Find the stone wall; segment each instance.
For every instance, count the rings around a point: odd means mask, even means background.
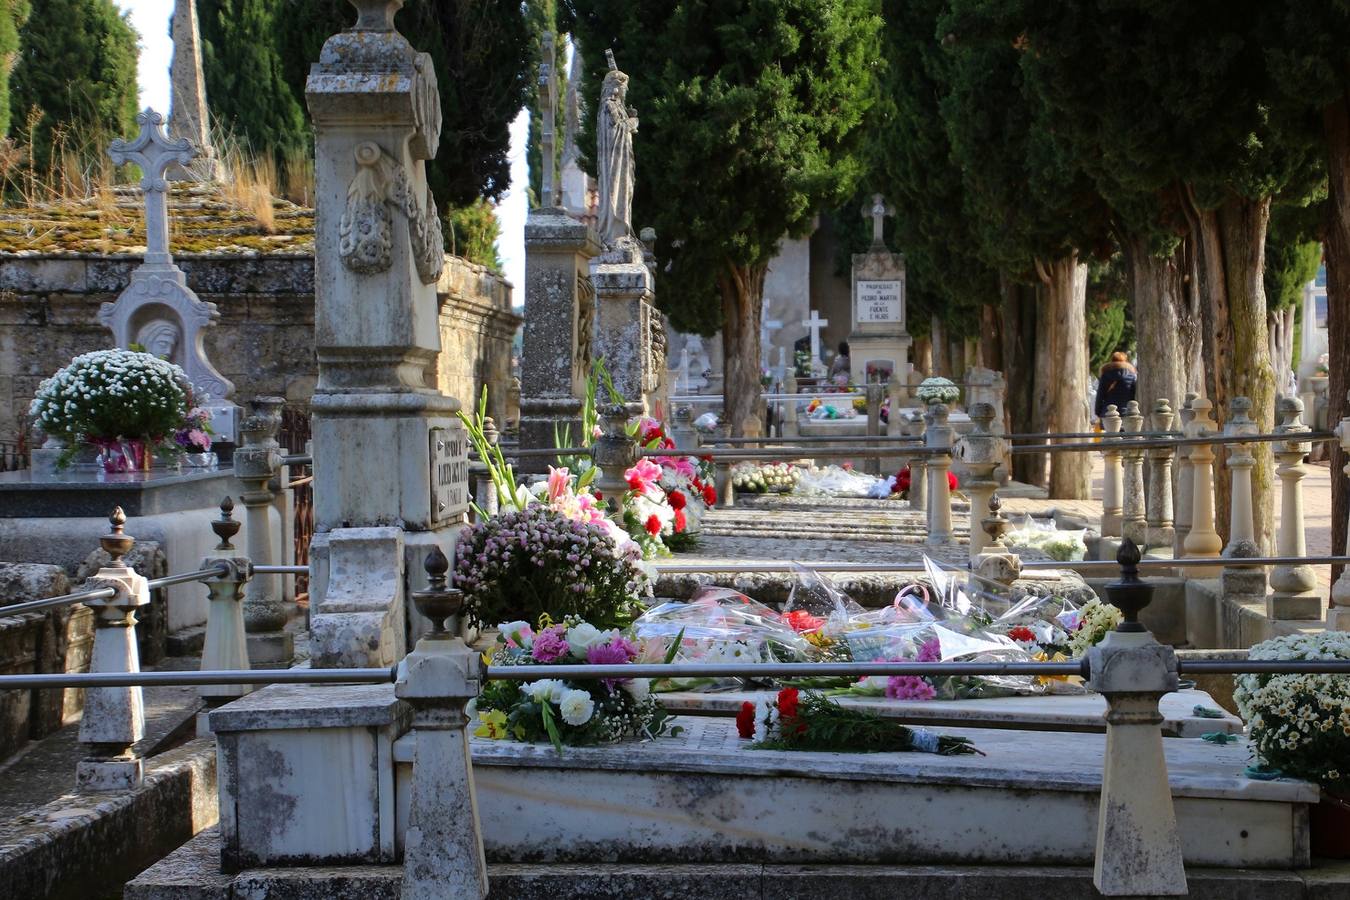
[[[318,370],[312,340],[314,321],[314,264],[310,253],[233,254],[183,254],[175,257],[193,290],[220,309],[220,323],[205,331],[207,355],[221,373],[235,384],[235,402],[263,393],[279,395],[296,404],[306,404],[314,389]],[[96,319],[101,303],[114,301],[141,260],[138,255],[49,254],[0,253],[0,440],[12,439],[19,433],[36,386],[77,354],[111,346],[111,334]],[[438,288],[442,299],[441,326],[443,348],[437,374],[440,387],[470,405],[485,382],[496,402],[503,402],[510,379],[510,346],[520,319],[511,312],[511,286],[501,277],[457,257],[448,257]]]

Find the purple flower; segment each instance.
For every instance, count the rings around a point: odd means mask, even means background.
[[[890,676],[887,683],[886,696],[892,699],[925,701],[933,699],[936,695],[936,690],[927,680],[918,676]]]
[[[922,644],[917,657],[917,662],[934,662],[941,661],[941,654],[940,641],[936,636],[927,640]]]
[[[541,663],[552,663],[567,656],[570,652],[570,647],[565,639],[565,625],[554,625],[539,632],[535,639],[532,649],[532,655],[535,660]]]
[[[629,663],[636,655],[636,648],[628,641],[621,637],[617,637],[607,644],[592,646],[587,652],[587,663],[598,665],[616,665]],[[612,692],[616,685],[624,683],[630,679],[602,679],[606,688]]]

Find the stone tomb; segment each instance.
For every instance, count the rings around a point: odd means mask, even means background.
[[[873,220],[873,242],[866,254],[854,254],[852,269],[853,312],[852,331],[849,338],[851,381],[856,384],[889,381],[893,373],[907,376],[912,339],[906,330],[905,265],[903,255],[891,252],[885,245],[882,233],[883,219],[894,212],[878,193],[862,213]]]
[[[924,863],[1090,865],[1093,857],[1105,738],[1103,734],[947,727],[944,732],[969,736],[985,755],[949,757],[914,753],[845,754],[751,751],[738,739],[731,719],[685,718],[681,735],[637,744],[555,750],[550,746],[475,739],[471,742],[478,806],[488,858],[499,861],[561,862]],[[389,685],[359,687],[268,687],[211,713],[211,726],[220,741],[221,856],[228,870],[258,866],[389,863],[398,859],[406,823],[412,746],[402,731],[409,715]],[[1295,780],[1253,781],[1243,775],[1250,752],[1244,740],[1224,746],[1180,738],[1163,741],[1185,858],[1189,865],[1231,868],[1296,868],[1310,865],[1306,808],[1319,797],[1316,786]]]

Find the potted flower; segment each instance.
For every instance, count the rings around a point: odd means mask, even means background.
[[[216,454],[211,451],[212,442],[211,415],[210,411],[201,407],[193,407],[188,413],[182,425],[174,434],[174,441],[184,454],[184,461],[191,467],[208,467],[216,464],[217,460]]]
[[[931,377],[921,382],[916,391],[917,398],[927,405],[956,403],[960,396],[960,388],[947,378],[939,377]]]
[[[63,468],[83,447],[97,447],[105,471],[149,470],[157,454],[177,460],[177,449],[173,438],[186,420],[194,401],[191,384],[182,368],[147,353],[122,349],[96,351],[77,356],[66,366],[41,383],[29,409],[37,427],[48,437],[63,441],[67,450],[57,464]]]
[[[1333,674],[1250,674],[1237,677],[1234,699],[1249,728],[1251,748],[1259,764],[1277,773],[1318,783],[1323,789],[1322,801],[1311,810],[1312,852],[1315,856],[1350,859],[1350,680]],[[1252,646],[1248,658],[1260,660],[1301,660],[1350,659],[1350,634],[1342,631],[1281,636]]]

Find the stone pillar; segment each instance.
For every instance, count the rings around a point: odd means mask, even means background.
[[[137,686],[86,688],[78,741],[87,746],[87,756],[77,764],[77,788],[90,791],[126,790],[139,786],[142,776],[142,760],[133,754],[133,745],[144,737],[144,714],[142,688]],[[134,547],[134,539],[124,533],[126,518],[120,506],[110,515],[111,532],[100,539],[100,546],[109,556],[109,562],[84,584],[83,590],[110,588],[115,592],[112,598],[85,601],[95,614],[95,631],[89,665],[90,673],[134,673],[140,671],[135,629],[137,609],[150,605],[148,582],[122,560]]]
[[[995,409],[991,431],[995,435],[1003,435],[1007,433],[1005,414],[1006,378],[1002,372],[974,365],[965,372],[965,399],[967,406],[982,402],[990,404]],[[1001,486],[1010,482],[1011,462],[1010,444],[1004,440],[1003,447],[1004,456],[994,474],[995,478]]]
[[[271,517],[274,496],[271,485],[280,472],[282,455],[277,438],[284,401],[281,397],[259,397],[250,401],[251,412],[241,423],[242,446],[234,452],[235,473],[245,488],[239,496],[245,507],[245,534],[248,557],[256,565],[277,565]],[[283,596],[281,578],[277,575],[260,575],[249,580],[246,589],[243,614],[248,635],[249,655],[254,666],[263,668],[288,667],[293,656],[293,636],[285,630],[289,611]]]
[[[1143,471],[1144,449],[1124,449],[1124,462],[1122,536],[1140,546],[1145,546],[1147,529]],[[1129,401],[1122,419],[1124,440],[1136,439],[1143,428],[1144,420],[1137,401]]]
[[[715,487],[717,494],[717,508],[732,508],[735,504],[735,494],[734,483],[731,471],[732,464],[724,460],[718,460],[715,464]]]
[[[1256,463],[1250,444],[1244,443],[1229,444],[1229,456],[1228,463],[1231,474],[1231,511],[1229,541],[1223,555],[1233,555],[1236,548],[1244,542],[1255,544],[1252,471]],[[1231,400],[1229,419],[1223,430],[1224,436],[1245,436],[1259,433],[1259,425],[1248,416],[1252,406],[1251,399],[1244,397],[1235,397]]]
[[[1091,675],[1089,686],[1105,698],[1107,731],[1094,870],[1094,885],[1103,896],[1171,896],[1187,894],[1181,846],[1163,748],[1159,699],[1178,688],[1177,660],[1173,649],[1158,643],[1137,620],[1138,612],[1149,603],[1151,589],[1137,578],[1138,549],[1127,537],[1118,556],[1122,564],[1122,580],[1106,587],[1108,600],[1122,610],[1126,620],[1087,653]]]
[[[224,181],[225,173],[210,140],[208,111],[202,62],[201,43],[195,0],[175,0],[171,24],[173,51],[170,71],[171,79],[171,96],[169,131],[173,136],[190,140],[197,151],[197,158],[191,165],[192,172],[179,168],[169,171],[170,178],[195,178],[207,181]]]
[[[248,670],[250,665],[243,610],[245,591],[250,579],[251,560],[235,553],[231,539],[239,530],[239,523],[232,518],[233,503],[228,496],[220,503],[221,517],[211,525],[219,540],[214,555],[204,558],[201,568],[205,569],[220,565],[225,571],[204,581],[210,596],[205,639],[200,668],[204,671]],[[204,685],[199,687],[199,694],[209,707],[248,694],[254,688],[246,685]],[[199,716],[199,724],[204,724],[204,716]]]
[[[391,665],[406,653],[409,559],[420,560],[432,546],[452,546],[467,511],[467,439],[456,416],[460,403],[431,387],[441,346],[436,285],[444,263],[440,218],[426,180],[426,161],[435,157],[441,129],[440,99],[431,57],[415,50],[393,25],[402,0],[353,0],[359,14],[355,26],[328,39],[307,80],[306,97],[315,128],[315,339],[319,378],[313,398],[315,525],[311,633],[312,661],[317,667]]]
[[[892,437],[897,437],[902,435],[900,411],[905,398],[905,386],[902,372],[898,371],[893,373],[887,384],[888,405],[886,435]]]
[[[604,432],[592,445],[592,462],[600,470],[594,482],[594,487],[612,509],[616,509],[621,497],[629,489],[623,474],[638,461],[636,440],[627,433],[628,408],[621,404],[610,404],[601,409]]]
[[[413,594],[418,611],[432,623],[432,630],[400,664],[394,693],[413,707],[412,738],[414,749],[400,898],[407,900],[483,900],[488,894],[488,882],[467,733],[467,704],[479,694],[483,671],[482,656],[444,628],[445,620],[459,613],[463,594],[445,586],[449,560],[436,548],[425,562],[431,586]]]
[[[1194,497],[1194,483],[1191,459],[1191,446],[1182,445],[1178,448],[1177,461],[1176,496],[1173,547],[1173,557],[1178,558],[1184,556],[1184,542],[1190,530]],[[1184,435],[1194,418],[1193,402],[1198,398],[1198,393],[1187,393],[1183,406],[1179,412],[1179,432]]]
[[[1327,629],[1334,631],[1350,631],[1350,566],[1344,566],[1330,593],[1328,612]],[[1344,451],[1350,454],[1350,414],[1340,420],[1335,432]],[[1345,476],[1350,477],[1350,462],[1342,469]]]
[[[952,543],[951,496],[948,475],[952,461],[951,452],[955,431],[948,423],[949,412],[946,404],[929,404],[925,420],[927,424],[924,434],[926,448],[943,451],[927,456],[928,496],[928,533],[926,542],[930,545],[942,545]]]
[[[591,347],[594,358],[605,365],[618,392],[635,411],[645,415],[651,412],[653,396],[658,392],[665,367],[665,333],[660,314],[655,307],[654,278],[641,252],[629,244],[622,244],[593,259],[590,269],[595,292],[595,324]]]
[[[528,214],[525,227],[525,322],[522,345],[520,443],[522,448],[554,448],[556,434],[566,429],[573,444],[590,439],[580,433],[580,412],[591,372],[595,296],[589,273],[589,263],[602,249],[592,229],[557,209],[534,209]],[[545,472],[548,458],[536,457],[518,461],[522,472]]]
[[[1302,483],[1307,471],[1302,462],[1311,449],[1311,444],[1294,439],[1275,446],[1275,455],[1279,463],[1276,471],[1281,483],[1281,518],[1278,535],[1277,556],[1306,557],[1306,546]],[[1271,570],[1270,583],[1273,593],[1267,599],[1267,616],[1272,619],[1320,619],[1322,614],[1321,599],[1316,593],[1316,576],[1312,565],[1278,565]],[[1298,435],[1312,430],[1301,422],[1303,403],[1295,397],[1280,397],[1276,409],[1281,420],[1275,431],[1283,434]]]
[[[1215,500],[1213,478],[1214,444],[1191,444],[1190,458],[1193,483],[1192,522],[1184,543],[1184,556],[1188,558],[1219,558],[1223,545],[1215,526]],[[1199,397],[1192,402],[1192,420],[1187,426],[1184,437],[1189,438],[1209,437],[1219,432],[1212,414],[1212,404],[1207,398]],[[1217,568],[1196,569],[1189,567],[1180,571],[1188,578],[1212,578],[1220,574]]]
[[[1174,541],[1172,478],[1173,448],[1169,446],[1147,450],[1151,463],[1151,475],[1147,488],[1146,516],[1147,520],[1146,549],[1161,548],[1171,548]],[[1157,432],[1166,432],[1171,430],[1175,416],[1168,400],[1159,397],[1154,403],[1150,421],[1151,429]]]
[[[883,384],[876,382],[869,382],[864,387],[867,415],[867,436],[872,437],[880,436],[882,432],[880,418],[881,405],[884,391]],[[881,460],[877,457],[868,457],[864,462],[864,473],[879,477],[881,473]],[[874,441],[868,441],[869,446],[874,447],[880,446]]]
[[[784,406],[782,437],[786,440],[794,440],[800,436],[798,416],[798,403],[797,399],[798,386],[794,368],[790,367],[785,375],[783,391],[787,396]],[[894,413],[891,420],[894,421]]]
[[[927,510],[927,497],[926,456],[917,455],[909,459],[910,478],[909,501],[912,510]],[[905,430],[907,436],[919,437],[924,434],[924,421],[922,415],[917,414],[907,419]]]
[[[1121,417],[1115,405],[1108,405],[1101,419],[1105,435],[1102,440],[1104,464],[1103,497],[1103,511],[1101,523],[1101,533],[1103,537],[1120,537],[1123,521],[1123,487],[1122,450],[1112,448],[1122,427]]]
[[[967,410],[975,427],[957,443],[956,454],[961,469],[966,473],[965,487],[971,501],[969,553],[972,560],[982,553],[989,544],[989,537],[979,520],[981,514],[988,509],[998,485],[993,473],[1002,460],[1003,441],[990,431],[995,411],[990,403],[971,403]]]

